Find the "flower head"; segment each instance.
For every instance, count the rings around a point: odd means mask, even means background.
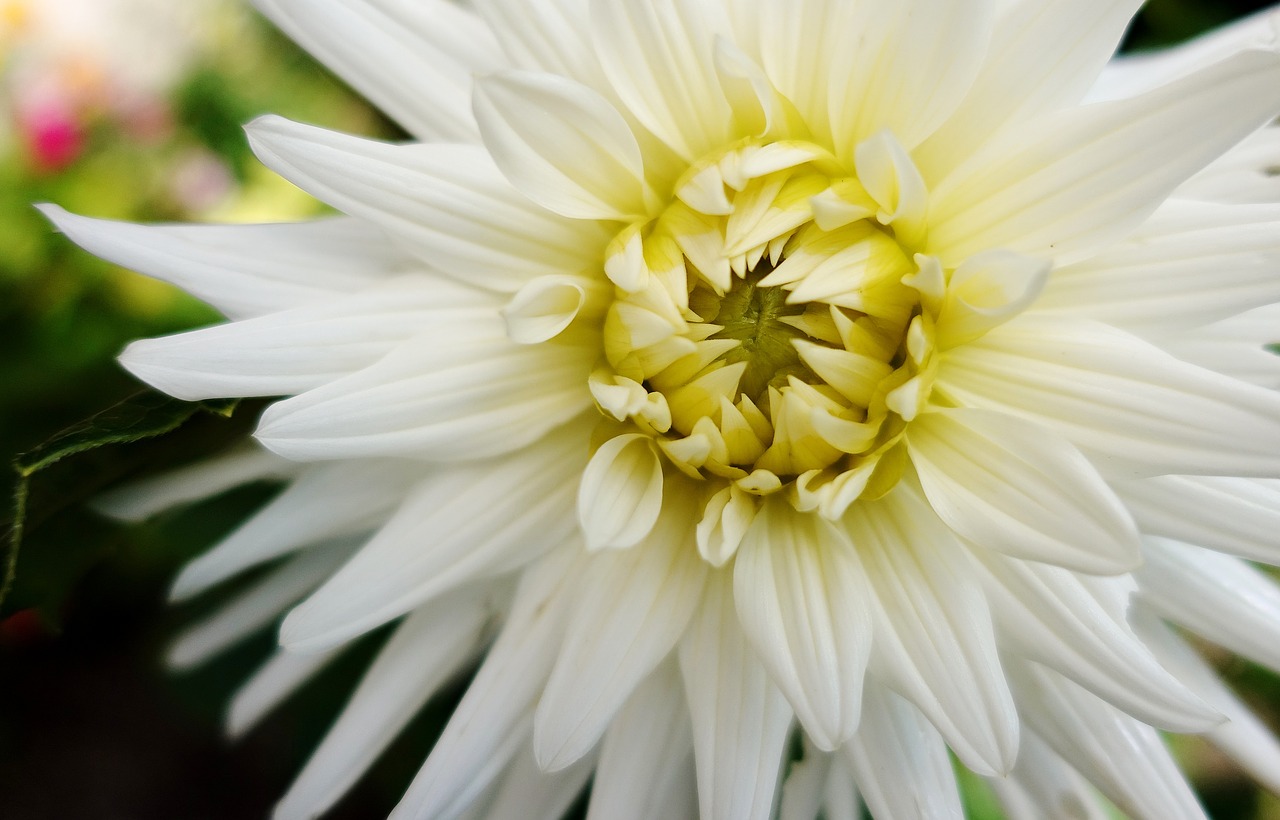
[[[1264,663],[1280,664],[1280,592],[1236,556],[1275,563],[1274,526],[1280,522],[1280,368],[1262,352],[1280,293],[1276,163],[1280,84],[1273,18],[1261,17],[1185,49],[1104,69],[1138,3],[1061,1],[486,0],[477,13],[449,3],[261,0],[263,9],[422,140],[393,146],[268,118],[249,127],[262,161],[348,216],[304,225],[184,228],[113,225],[51,211],[54,221],[85,247],[183,285],[225,310],[233,323],[130,346],[121,361],[143,379],[182,398],[289,395],[267,409],[256,437],[263,445],[105,500],[130,515],[268,473],[291,476],[288,490],[180,576],[174,594],[188,597],[250,566],[294,554],[238,603],[179,643],[173,660],[191,664],[287,609],[280,654],[240,694],[230,720],[240,731],[354,637],[393,619],[404,619],[278,812],[308,817],[330,805],[429,696],[478,657],[479,672],[395,816],[555,816],[594,774],[590,816],[744,818],[850,815],[859,795],[876,817],[954,817],[962,813],[948,752],[989,781],[1015,816],[1049,804],[1100,817],[1090,784],[1136,817],[1195,817],[1199,809],[1155,729],[1203,732],[1273,785],[1280,749],[1163,621],[1172,621]],[[805,752],[787,766],[796,732]]]

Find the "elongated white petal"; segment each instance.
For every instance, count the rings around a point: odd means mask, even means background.
[[[763,0],[744,4],[730,12],[738,29],[736,41],[750,57],[754,57],[773,86],[801,113],[806,123],[818,134],[829,137],[828,101],[830,90],[824,79],[828,68],[847,45],[847,36],[850,29],[853,4],[827,0],[808,4],[805,13],[797,13],[795,4],[784,0]]]
[[[1273,122],[1245,139],[1178,188],[1174,196],[1209,202],[1264,205],[1272,205],[1280,200],[1280,181],[1274,171],[1276,158],[1280,155],[1280,128]],[[1276,33],[1276,42],[1280,45],[1280,14],[1272,17]]]
[[[579,581],[580,547],[574,545],[549,555],[524,574],[505,625],[425,763],[391,815],[391,820],[451,816],[462,811],[496,779],[513,755],[527,742],[535,699],[548,677],[569,616],[574,585]]]
[[[1118,46],[1142,0],[1043,0],[1039,2],[1017,3],[999,17],[982,67],[959,108],[919,151],[916,158],[931,180],[939,179],[997,132],[1059,107],[1079,102]]]
[[[802,734],[803,754],[799,760],[793,760],[780,789],[779,820],[815,820],[822,810],[829,775],[835,757],[831,753],[820,750],[807,734]]]
[[[553,75],[508,71],[479,81],[474,98],[475,113],[487,148],[506,177],[529,198],[558,214],[577,219],[627,220],[645,215],[647,209],[643,162],[640,149],[625,120],[610,103],[586,87]]]
[[[711,576],[699,611],[678,650],[692,721],[700,813],[702,820],[762,820],[770,815],[781,769],[792,713],[787,701],[753,653],[735,612],[731,579],[723,572]]]
[[[411,258],[396,249],[376,226],[351,218],[332,218],[292,224],[244,225],[144,225],[78,216],[53,205],[42,205],[39,209],[78,246],[115,263],[177,286],[206,301],[231,318],[245,318],[300,306],[336,294],[353,292],[412,266]]]
[[[328,652],[304,655],[278,651],[243,683],[231,699],[225,720],[227,734],[234,739],[240,737],[252,730],[266,716],[308,682],[341,653],[340,648]]]
[[[588,0],[544,0],[535,4],[524,0],[475,0],[475,6],[481,13],[515,66],[531,70],[540,70],[584,81],[599,77],[600,70],[592,48],[588,20]]]
[[[1123,811],[1138,820],[1204,820],[1205,814],[1156,730],[1127,715],[1054,672],[1035,665],[1018,663],[1010,666],[1024,719],[1051,747]]]
[[[1085,262],[1055,271],[1040,305],[1117,325],[1151,339],[1176,338],[1195,328],[1255,307],[1280,301],[1280,286],[1274,273],[1280,262],[1280,207],[1184,202],[1168,202],[1131,237]]]
[[[1181,362],[1147,343],[1109,326],[1060,315],[1028,313],[967,345],[949,352],[939,371],[937,389],[960,404],[1004,411],[1047,424],[1087,453],[1096,466],[1115,476],[1172,473],[1280,476],[1280,395]]]
[[[999,413],[975,409],[957,408],[922,414],[912,425],[907,438],[909,452],[925,493],[938,516],[963,537],[995,551],[1091,573],[1113,574],[1133,569],[1141,563],[1139,533],[1125,507],[1097,473],[1096,469],[1070,444],[1038,425]]]
[[[1280,566],[1280,546],[1275,535],[1280,531],[1280,481],[1224,477],[1162,476],[1146,479],[1115,482],[1114,487],[1144,532],[1203,546],[1245,558]]]
[[[173,600],[186,599],[239,572],[317,542],[353,536],[372,528],[384,518],[422,473],[422,468],[409,463],[366,461],[307,468],[286,490],[235,529],[214,547],[186,566],[175,581],[171,593]]]
[[[619,554],[607,553],[593,558],[583,578],[583,592],[535,717],[534,749],[541,768],[554,772],[574,762],[594,746],[631,692],[674,649],[698,604],[708,569],[691,546],[694,509],[688,498],[669,503],[653,532],[632,550]]]
[[[964,813],[952,764],[942,737],[930,722],[909,702],[874,680],[869,680],[864,691],[864,718],[858,732],[843,750],[863,798],[874,817],[888,820],[962,820]]]
[[[440,278],[419,275],[394,279],[380,287],[284,312],[171,336],[134,342],[120,355],[121,364],[138,378],[171,395],[188,401],[219,397],[280,396],[304,392],[368,366],[397,346],[447,315],[453,322],[468,314],[478,319],[491,314],[496,306],[493,295]]]
[[[1280,303],[1258,308],[1200,328],[1194,332],[1160,339],[1160,345],[1167,351],[1185,361],[1246,382],[1270,389],[1280,389],[1280,358],[1269,346],[1280,340]]]
[[[1131,97],[1169,83],[1212,65],[1232,55],[1248,50],[1272,48],[1280,41],[1280,17],[1274,9],[1268,9],[1225,25],[1170,48],[1121,55],[1109,62],[1088,95],[1089,100],[1107,100]]]
[[[660,457],[651,437],[643,434],[627,434],[610,439],[596,451],[583,474],[578,496],[578,515],[589,549],[632,547],[647,535],[658,519],[663,507],[663,470]]]
[[[392,518],[357,554],[318,591],[290,614],[282,630],[281,642],[297,649],[314,649],[347,640],[469,582],[523,566],[565,542],[580,543],[573,535],[572,476],[581,471],[586,445],[574,430],[567,431],[509,457],[437,473],[414,489]]]
[[[852,772],[848,767],[835,762],[833,757],[833,765],[829,768],[822,810],[827,820],[858,820],[862,815],[863,801]]]
[[[1275,670],[1280,670],[1280,586],[1243,561],[1208,550],[1163,539],[1149,538],[1146,548],[1147,564],[1136,574],[1144,601],[1157,614],[1237,653]]]
[[[311,551],[289,561],[242,591],[220,607],[215,612],[181,634],[168,652],[167,661],[173,668],[184,669],[196,666],[271,624],[294,604],[317,586],[349,556],[351,549],[346,544],[335,547]]]
[[[902,0],[894,3],[858,3],[848,30],[852,33],[852,43],[836,51],[824,69],[829,86],[829,112],[837,153],[847,159],[853,146],[886,128],[909,150],[919,145],[954,111],[977,76],[992,35],[996,4],[988,0],[959,4],[943,0]]]
[[[709,151],[728,142],[729,107],[721,91],[713,59],[714,34],[728,34],[728,25],[718,4],[672,0],[590,0],[591,38],[606,76],[623,103],[642,124],[690,163]]]
[[[657,668],[633,693],[609,726],[604,738],[587,814],[588,820],[646,820],[659,817],[691,820],[697,816],[696,789],[693,774],[693,746],[689,715],[677,664],[671,659]]]
[[[1058,568],[1027,561],[1006,559],[980,549],[973,551],[979,561],[988,598],[1003,647],[1022,657],[1045,664],[1143,721],[1172,731],[1201,732],[1219,723],[1221,716],[1187,689],[1185,685],[1164,669],[1131,629],[1125,617],[1132,581],[1083,577]]]
[[[995,139],[937,185],[931,198],[929,251],[952,265],[979,251],[997,247],[1065,262],[1080,258],[1137,226],[1171,191],[1214,158],[1280,112],[1280,55],[1251,51],[1228,59],[1176,83],[1122,103],[1103,103],[1050,115],[1033,127],[1011,130],[1006,137]]]
[[[299,470],[299,465],[281,458],[252,443],[246,443],[191,465],[164,472],[111,490],[93,499],[90,504],[96,512],[128,522],[141,522],[164,510],[184,504],[215,496],[229,489],[256,481],[274,481],[289,478]]]
[[[401,0],[254,0],[254,4],[300,44],[413,134],[425,140],[475,141],[476,127],[469,115],[470,78],[474,72],[498,69],[505,61],[495,39],[474,13],[452,2]]]
[[[492,800],[481,816],[487,820],[561,820],[582,791],[593,772],[596,762],[594,754],[581,759],[567,768],[553,773],[547,773],[539,767],[531,749],[527,747],[517,753],[504,776],[493,788]]]
[[[1143,608],[1138,608],[1135,619],[1135,627],[1162,662],[1226,717],[1225,721],[1205,733],[1208,739],[1233,759],[1270,791],[1280,791],[1280,743],[1270,728],[1224,684],[1217,671],[1201,658],[1191,646]]]
[[[1106,820],[1110,817],[1093,788],[1034,732],[1024,726],[1017,765],[1008,777],[986,779],[1009,817],[1034,817],[1043,815],[1050,820]]]
[[[466,316],[455,317],[466,326],[444,323],[402,345],[369,368],[267,408],[255,436],[272,451],[296,460],[331,460],[366,456],[417,457],[432,461],[455,461],[489,457],[527,445],[592,406],[586,379],[596,353],[589,348],[554,345],[522,346],[508,339],[496,313],[487,321],[465,325]]]
[[[872,642],[870,600],[871,592],[857,554],[845,533],[818,515],[796,512],[785,500],[769,500],[748,530],[737,555],[734,572],[734,599],[743,630],[773,679],[789,700],[808,736],[824,751],[832,751],[846,742],[857,728],[861,708],[862,683]]]
[[[960,759],[975,772],[991,774],[1008,772],[1016,758],[1018,721],[997,653],[989,611],[971,560],[954,535],[905,482],[880,501],[854,504],[845,520],[875,592],[872,604],[875,635],[872,646],[871,673],[914,703],[939,730]]]
[[[317,817],[333,805],[356,781],[434,693],[474,657],[492,614],[483,589],[470,588],[427,605],[408,617],[385,644],[326,735],[275,810],[274,820],[288,820]]]
[[[290,122],[278,117],[263,117],[248,126],[250,143],[262,161],[282,176],[339,209],[378,224],[427,265],[468,283],[511,293],[535,276],[576,272],[597,263],[608,237],[595,224],[561,218],[530,202],[510,185],[481,146],[445,145],[396,145],[368,140]]]

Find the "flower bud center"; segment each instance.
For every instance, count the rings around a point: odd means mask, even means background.
[[[762,496],[788,488],[797,507],[837,509],[855,498],[885,493],[900,477],[904,459],[903,430],[927,402],[936,366],[934,330],[942,271],[930,278],[912,250],[921,230],[918,220],[903,230],[851,175],[819,151],[793,146],[747,146],[691,171],[664,212],[646,224],[627,227],[611,246],[605,270],[617,289],[602,328],[605,359],[591,378],[591,387],[602,413],[652,438],[671,466],[696,479],[726,479],[743,491]]]

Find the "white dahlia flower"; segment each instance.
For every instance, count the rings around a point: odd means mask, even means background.
[[[393,145],[265,117],[248,128],[262,162],[347,215],[300,225],[143,228],[48,211],[69,237],[97,254],[182,286],[225,311],[229,324],[130,345],[121,361],[143,380],[178,397],[278,396],[256,431],[263,450],[238,452],[106,499],[119,514],[136,516],[263,475],[288,475],[288,490],[182,573],[173,594],[182,600],[251,567],[281,560],[260,582],[178,643],[173,663],[193,664],[284,613],[280,652],[235,698],[229,723],[240,732],[361,633],[403,619],[277,811],[278,818],[313,817],[331,806],[433,693],[478,662],[478,672],[394,817],[556,818],[592,778],[590,818],[853,818],[861,800],[877,819],[962,816],[951,754],[990,783],[1013,817],[1104,818],[1106,802],[1152,820],[1203,816],[1158,731],[1201,732],[1269,786],[1280,787],[1280,747],[1168,623],[1280,669],[1280,590],[1248,561],[1280,563],[1280,363],[1264,350],[1280,317],[1280,128],[1280,67],[1274,16],[1261,16],[1171,52],[1108,64],[1139,0],[475,0],[475,10],[440,0],[258,0],[267,14],[421,140]]]

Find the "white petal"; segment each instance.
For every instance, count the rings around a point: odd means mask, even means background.
[[[401,0],[254,0],[255,5],[308,51],[411,132],[425,140],[474,141],[477,133],[469,111],[470,78],[474,72],[498,69],[505,62],[496,41],[475,14],[452,2]]]
[[[1139,532],[1127,510],[1090,463],[1076,448],[1041,426],[1011,416],[978,409],[956,408],[924,413],[908,428],[908,450],[927,498],[939,517],[963,537],[995,551],[1096,574],[1113,574],[1131,570],[1141,564]]]
[[[605,732],[613,716],[634,689],[671,651],[682,635],[699,601],[708,569],[692,547],[693,505],[688,497],[668,503],[654,531],[631,551],[594,556],[583,578],[583,592],[535,717],[534,750],[541,767],[548,771],[560,770],[588,752]]]
[[[963,820],[964,813],[953,767],[942,737],[930,722],[909,702],[873,680],[869,680],[864,691],[864,719],[858,732],[846,746],[844,752],[867,807],[877,820]]]
[[[1280,743],[1270,728],[1222,682],[1217,671],[1201,658],[1191,646],[1143,608],[1138,608],[1135,627],[1164,664],[1225,716],[1227,720],[1206,732],[1206,737],[1245,769],[1271,792],[1280,792]]]
[[[1146,479],[1115,482],[1114,487],[1144,532],[1171,538],[1273,565],[1280,565],[1280,546],[1275,535],[1280,531],[1280,481],[1224,477],[1163,476]]]
[[[1034,732],[1024,726],[1017,765],[1008,777],[986,779],[1009,817],[1037,817],[1043,815],[1049,820],[1106,820],[1110,817],[1091,785],[1066,763]]]
[[[171,395],[188,401],[208,398],[291,395],[309,390],[368,366],[395,347],[440,320],[442,312],[455,321],[468,314],[478,318],[491,314],[496,305],[493,295],[445,279],[421,275],[394,279],[379,287],[279,313],[171,336],[134,342],[121,354],[120,363],[138,378]]]
[[[1234,57],[1176,83],[1122,103],[1102,103],[1049,115],[1031,127],[1015,129],[992,141],[935,187],[931,200],[929,252],[955,265],[971,254],[995,247],[1054,258],[1063,263],[1078,259],[1133,229],[1189,176],[1280,112],[1280,55],[1252,51]]]
[[[595,756],[591,755],[578,761],[567,769],[551,774],[541,770],[535,760],[532,750],[526,746],[515,757],[501,781],[494,786],[492,801],[483,814],[484,820],[563,820],[567,811],[584,788],[595,767]]]
[[[713,58],[714,35],[727,34],[728,25],[718,4],[679,0],[592,0],[590,7],[592,38],[605,75],[635,118],[689,163],[729,141],[730,110],[720,88]]]
[[[757,500],[735,483],[715,493],[704,506],[704,512],[695,532],[699,553],[708,563],[717,568],[722,567],[733,557],[757,512]]]
[[[228,648],[263,629],[283,615],[286,610],[321,583],[350,553],[350,547],[339,547],[311,551],[287,562],[219,606],[217,610],[180,634],[167,654],[167,664],[177,669],[187,669],[201,664]]]
[[[1181,362],[1147,343],[1109,326],[1059,315],[1027,313],[967,345],[949,351],[939,371],[935,389],[960,405],[1000,410],[1044,423],[1083,450],[1104,473],[1116,476],[1170,473],[1264,475],[1280,475],[1280,395]]]
[[[1280,155],[1280,128],[1273,122],[1223,154],[1216,160],[1177,189],[1175,196],[1211,202],[1243,204],[1273,204],[1280,200],[1280,178],[1273,171],[1277,159]],[[1280,14],[1272,18],[1280,39]]]
[[[1142,0],[1044,0],[1017,3],[998,20],[980,72],[959,108],[916,155],[928,178],[938,179],[1003,128],[1066,105],[1078,103],[1115,51]]]
[[[1113,324],[1152,339],[1188,335],[1186,331],[1255,307],[1280,301],[1280,278],[1274,275],[1280,263],[1280,207],[1170,201],[1128,238],[1083,263],[1056,270],[1047,287],[1041,305]]]
[[[226,731],[232,739],[238,738],[250,731],[273,710],[309,681],[340,654],[341,649],[303,656],[279,650],[237,690],[229,705],[226,718]]]
[[[141,522],[166,509],[213,497],[235,487],[257,481],[274,481],[289,478],[299,470],[299,465],[281,458],[251,442],[247,442],[206,459],[113,489],[93,499],[90,503],[95,512],[129,522]]]
[[[542,0],[534,4],[524,0],[475,0],[475,5],[484,17],[514,64],[521,68],[544,71],[587,82],[593,77],[599,79],[600,69],[593,50],[588,22],[588,0]]]
[[[697,817],[696,788],[693,775],[693,750],[689,716],[678,668],[673,661],[662,665],[634,691],[605,734],[587,815],[588,820],[646,820],[664,818],[693,820]]]
[[[644,167],[639,146],[621,114],[601,96],[582,85],[554,75],[525,72],[508,72],[479,80],[474,97],[474,109],[485,144],[504,175],[527,197],[557,214],[576,219],[631,220],[647,213]]]
[[[297,185],[343,211],[369,219],[395,237],[427,265],[470,284],[511,292],[536,276],[581,271],[598,262],[608,237],[595,224],[561,218],[530,202],[509,184],[482,147],[457,145],[396,145],[357,138],[295,123],[276,117],[263,117],[248,127],[250,143],[264,163]]]
[[[734,599],[743,630],[776,684],[788,698],[808,736],[824,751],[832,751],[845,743],[857,728],[862,700],[862,683],[872,642],[869,586],[857,555],[846,534],[816,514],[796,512],[788,502],[777,497],[766,502],[748,530],[737,555],[734,571]]]
[[[354,292],[411,265],[409,257],[396,249],[376,226],[356,219],[334,218],[291,224],[251,225],[143,225],[77,216],[52,205],[42,205],[39,209],[76,244],[114,263],[177,286],[206,301],[231,318],[247,318],[303,305],[335,294]]]
[[[1246,312],[1198,329],[1194,332],[1161,339],[1159,344],[1172,354],[1185,361],[1249,383],[1275,390],[1280,388],[1280,358],[1270,346],[1280,339],[1280,304],[1274,304]]]
[[[453,461],[483,458],[519,449],[592,406],[587,380],[595,355],[590,348],[553,345],[522,346],[509,339],[496,312],[489,321],[465,323],[466,316],[456,316],[406,343],[370,367],[268,408],[263,415],[255,437],[271,450],[291,459],[308,461],[356,458],[367,456],[416,457],[434,461]]]
[[[332,726],[275,810],[273,819],[312,818],[324,813],[352,786],[433,694],[475,655],[492,614],[480,589],[470,589],[444,598],[413,613],[400,626],[383,647]]]
[[[827,785],[824,797],[822,810],[826,820],[858,820],[862,817],[863,802],[852,772],[846,765],[832,765],[828,772]]]
[[[969,556],[956,538],[908,484],[902,483],[880,501],[855,504],[845,518],[874,590],[873,611],[874,635],[870,673],[913,702],[936,727],[965,765],[981,774],[1007,773],[1016,758],[1018,720],[997,654],[989,610]]]
[[[596,315],[607,298],[612,298],[611,290],[599,280],[581,276],[545,276],[531,281],[517,293],[502,311],[508,334],[512,340],[522,344],[538,344],[556,337],[567,329],[577,317],[583,314]]]
[[[761,68],[735,44],[721,35],[715,37],[714,59],[722,91],[732,111],[739,130],[764,139],[776,136],[785,136],[788,132],[788,111],[783,100]],[[704,171],[701,180],[698,175],[680,190],[680,197],[703,213],[730,213],[733,207],[728,202],[718,168],[712,166]],[[797,19],[810,15],[791,15]]]
[[[415,478],[421,475],[422,468],[412,464],[387,461],[348,462],[342,464],[308,468],[282,493],[240,525],[215,546],[185,567],[174,583],[171,593],[172,600],[186,599],[239,572],[308,545],[326,540],[343,538],[364,532],[377,524],[403,497]]]
[[[820,750],[807,734],[802,733],[803,755],[799,760],[793,760],[780,789],[781,797],[778,815],[779,820],[816,820],[822,810],[829,777],[834,758],[832,754]]]
[[[523,566],[565,542],[580,543],[574,536],[572,477],[581,472],[586,445],[575,430],[567,430],[522,452],[504,458],[437,473],[414,489],[389,522],[330,581],[289,615],[282,630],[281,642],[294,648],[313,649],[338,643],[373,628],[463,584]]]
[[[1208,550],[1158,538],[1149,538],[1146,546],[1147,564],[1136,574],[1144,601],[1160,616],[1186,627],[1204,638],[1275,670],[1280,670],[1280,588],[1274,581],[1243,561]]]
[[[1118,56],[1108,64],[1089,94],[1090,100],[1105,100],[1132,97],[1203,69],[1242,51],[1272,48],[1278,41],[1278,16],[1273,8],[1235,21],[1173,47]]]
[[[1022,312],[1037,300],[1051,275],[1050,263],[1017,254],[997,250],[979,253],[967,259],[951,274],[946,291],[946,298],[937,320],[937,344],[944,350],[972,341]]]
[[[578,516],[589,549],[631,547],[645,537],[653,527],[661,512],[664,486],[662,462],[652,437],[644,434],[628,434],[615,437],[606,442],[595,452],[582,476],[578,498]]]
[[[1016,688],[1024,719],[1051,747],[1122,810],[1137,820],[1206,820],[1203,811],[1156,730],[1127,715],[1050,670],[1031,664],[1010,664],[1010,674],[1016,676]]]
[[[527,742],[535,700],[546,680],[564,632],[572,599],[571,591],[580,580],[577,564],[582,549],[574,545],[549,555],[524,574],[505,625],[425,763],[391,815],[391,820],[451,816],[462,811],[489,787],[516,752]]]
[[[978,73],[992,35],[995,3],[985,0],[960,4],[945,0],[899,0],[893,3],[858,2],[845,47],[835,50],[834,57],[825,67],[829,87],[829,112],[837,154],[848,160],[851,148],[882,129],[889,129],[909,151],[919,145],[942,124],[961,102]]]
[[[819,137],[830,137],[828,108],[830,86],[825,80],[827,69],[847,50],[853,4],[832,0],[807,3],[803,13],[798,13],[795,3],[788,0],[762,0],[745,4],[731,12],[740,30],[737,41],[749,55],[757,54],[760,66],[774,87],[795,106],[807,124]]]
[[[1131,581],[1083,577],[1061,569],[1032,562],[1006,559],[976,549],[988,598],[1004,649],[1052,668],[1146,723],[1179,732],[1200,732],[1217,724],[1222,717],[1187,689],[1183,683],[1166,671],[1134,634],[1126,619]]]
[[[711,577],[700,610],[680,646],[679,659],[692,718],[700,813],[702,820],[766,820],[770,815],[784,757],[792,713],[786,701],[752,651],[737,619],[730,580],[724,571]]]

